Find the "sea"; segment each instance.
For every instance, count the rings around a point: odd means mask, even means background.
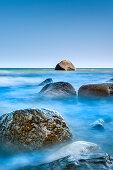
[[[59,82],[61,81],[70,83],[75,89],[78,95],[78,90],[82,85],[91,84],[105,83],[112,82],[113,76],[113,68],[79,68],[75,71],[56,71],[52,68],[1,68],[0,71],[0,116],[4,114],[9,113],[13,111],[21,109],[38,108],[46,108],[58,111],[63,117],[68,125],[70,130],[72,134],[72,141],[85,141],[94,143],[100,146],[104,153],[108,153],[113,158],[113,99],[112,97],[92,99],[86,98],[82,99],[77,96],[76,97],[59,99],[47,98],[43,96],[40,100],[39,93],[43,86],[38,86],[41,82],[48,78],[52,78],[53,82]],[[45,150],[21,153],[15,153],[6,151],[0,146],[0,170],[15,170],[21,168],[37,165],[44,163],[46,157],[56,151],[54,147],[46,148]],[[94,128],[93,129],[91,125],[96,121],[101,120],[99,119],[103,120],[103,129]],[[58,144],[56,148],[58,149]],[[57,170],[57,164],[56,167]]]

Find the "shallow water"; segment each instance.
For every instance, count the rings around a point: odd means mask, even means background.
[[[77,97],[72,98],[68,99],[50,99],[44,98],[40,99],[38,93],[42,87],[37,85],[47,78],[52,78],[54,82],[59,81],[65,81],[71,83],[74,87],[77,92],[81,85],[92,83],[102,83],[109,82],[110,79],[113,78],[113,69],[90,69],[79,69],[75,72],[55,71],[52,69],[0,69],[0,115],[19,109],[34,108],[47,108],[51,109],[56,110],[63,116],[67,123],[73,135],[73,141],[79,141],[77,140],[92,142],[97,144],[101,147],[103,151],[113,156],[113,122],[113,98],[89,99],[81,99]],[[39,163],[43,163],[47,155],[55,151],[56,147],[41,151],[29,153],[14,154],[8,153],[1,149],[0,152],[0,169],[17,169],[25,165],[34,165]],[[99,119],[103,119],[104,121],[103,125],[105,129],[92,129],[91,124]]]

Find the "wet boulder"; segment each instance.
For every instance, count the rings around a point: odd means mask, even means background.
[[[97,120],[91,124],[91,128],[99,130],[103,130],[104,129],[104,125],[102,124],[104,124],[104,120],[103,119],[99,119]]]
[[[104,96],[102,97],[111,96],[113,95],[113,83],[104,83],[102,84],[94,84],[84,85],[79,88],[78,95],[81,96],[86,96],[84,97],[93,96]]]
[[[101,151],[101,149],[97,144],[85,141],[77,141],[70,143],[65,145],[65,146],[62,147],[54,153],[52,155],[48,156],[46,161],[52,161],[57,160],[70,155],[79,155],[83,153],[84,154],[88,154],[97,153]]]
[[[40,86],[44,86],[50,83],[53,83],[53,80],[50,78],[49,78],[45,80],[38,85]]]
[[[46,155],[45,162],[45,163],[40,164],[36,165],[36,162],[33,166],[30,164],[19,169],[23,170],[25,169],[29,170],[34,169],[45,170],[49,169],[60,170],[67,170],[71,169],[76,170],[74,169],[81,170],[91,170],[91,169],[95,170],[100,169],[98,170],[107,169],[112,169],[113,166],[112,161],[113,161],[111,156],[106,153],[102,152],[99,146],[93,143],[82,141],[76,141],[78,142],[74,142],[65,146],[60,149],[56,149],[58,150],[52,154],[50,152],[47,157]]]
[[[54,82],[56,83],[52,83],[45,85],[47,86],[44,86],[40,92],[41,95],[49,96],[56,97],[66,97],[75,96],[76,94],[76,92],[74,88],[70,83],[66,82]]]
[[[1,144],[5,144],[9,143],[14,144],[19,147],[21,147],[24,149],[38,149],[48,145],[55,144],[59,142],[63,142],[68,140],[71,139],[71,133],[66,123],[63,118],[58,112],[46,109],[27,109],[25,110],[18,110],[11,113],[2,115],[0,118],[0,140]]]
[[[76,69],[74,65],[69,61],[68,60],[64,60],[62,61],[56,65],[55,70],[60,70],[71,71],[75,71]]]

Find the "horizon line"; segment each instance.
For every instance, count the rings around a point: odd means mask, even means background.
[[[0,69],[55,69],[55,67],[0,67]],[[113,69],[113,67],[76,67],[76,69]],[[76,71],[76,70],[75,69],[75,71]]]

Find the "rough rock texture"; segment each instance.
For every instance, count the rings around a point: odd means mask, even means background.
[[[107,154],[101,153],[103,154],[93,154],[89,156],[88,154],[83,155],[76,158],[75,159],[72,155],[65,157],[62,158],[54,161],[52,162],[41,164],[36,166],[36,165],[25,166],[21,168],[18,169],[21,170],[112,170],[113,168],[113,161],[112,157],[111,157]],[[76,156],[78,156],[77,154]]]
[[[60,70],[71,71],[75,71],[76,69],[73,64],[69,61],[68,60],[64,60],[62,61],[56,65],[55,70]]]
[[[48,156],[46,161],[49,161],[47,162],[57,160],[64,157],[71,155],[78,155],[83,154],[81,153],[88,154],[97,153],[101,151],[101,149],[97,144],[89,142],[83,141],[77,141],[70,143],[64,146],[52,154]]]
[[[84,85],[79,88],[78,95],[81,96],[88,96],[86,97],[91,96],[104,96],[102,97],[106,96],[110,96],[113,95],[113,83],[104,83],[102,84],[94,84]]]
[[[40,94],[46,95],[46,96],[61,97],[67,97],[71,96],[76,95],[76,91],[75,90],[71,84],[66,82],[54,82],[56,83],[52,83],[45,85],[47,86],[44,86],[40,92]]]
[[[36,166],[36,162],[34,166],[33,166],[29,164],[29,166],[25,166],[19,169],[22,170],[32,170],[30,169],[37,170],[76,170],[108,170],[113,169],[113,160],[111,156],[106,153],[102,152],[99,146],[93,143],[82,141],[76,141],[78,142],[74,142],[63,147],[59,150],[53,153],[54,154],[49,154],[49,156],[47,156],[44,163],[37,165]]]
[[[1,116],[0,119],[0,139],[2,143],[6,143],[9,142],[15,144],[24,148],[38,149],[44,146],[57,143],[57,142],[61,142],[69,140],[71,138],[71,134],[69,129],[66,123],[62,117],[61,118],[60,114],[55,111],[53,111],[46,109],[28,109],[26,110],[20,110],[7,114]]]
[[[53,82],[54,81],[50,78],[47,79],[43,81],[43,82],[38,85],[40,86],[44,86],[48,84]]]

